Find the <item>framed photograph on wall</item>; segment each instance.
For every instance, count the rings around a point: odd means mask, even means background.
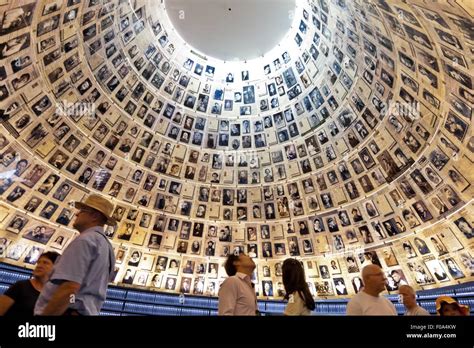
[[[425,263],[431,273],[435,278],[438,282],[442,282],[449,281],[450,279],[446,271],[440,262],[440,261],[436,259],[431,259],[433,260],[426,260]]]
[[[428,285],[436,283],[433,277],[430,272],[426,269],[427,268],[420,263],[422,262],[414,261],[412,262],[408,262],[407,265],[411,272],[418,285]]]
[[[448,272],[453,279],[458,279],[463,278],[466,276],[464,274],[454,259],[455,258],[446,258],[448,259],[444,259],[443,261],[448,271]]]
[[[334,286],[337,295],[346,295],[348,294],[344,279],[342,277],[340,278],[333,278]]]

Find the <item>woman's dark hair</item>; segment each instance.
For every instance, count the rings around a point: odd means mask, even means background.
[[[40,258],[43,257],[47,258],[54,264],[56,260],[60,255],[59,253],[53,251],[49,251],[44,253],[40,256]]]
[[[289,296],[293,293],[297,291],[298,293],[305,303],[306,307],[310,310],[315,310],[315,303],[313,298],[310,292],[308,285],[306,281],[304,269],[300,262],[295,259],[290,258],[283,261],[282,272],[282,277],[285,290],[286,294],[284,299],[289,299]]]
[[[228,276],[234,276],[237,272],[236,265],[235,267],[234,262],[238,261],[239,259],[240,254],[235,253],[231,253],[228,257],[224,265],[224,267]]]

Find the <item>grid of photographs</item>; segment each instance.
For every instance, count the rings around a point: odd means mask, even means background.
[[[81,201],[90,193],[102,194],[114,202],[118,227],[105,230],[116,250],[116,283],[198,295],[216,295],[225,274],[222,265],[227,255],[238,250],[247,253],[259,263],[254,277],[260,297],[282,297],[281,262],[291,256],[303,261],[312,292],[320,296],[351,296],[362,287],[360,272],[367,263],[377,263],[385,269],[389,293],[407,282],[417,288],[436,287],[472,280],[474,274],[472,184],[473,141],[471,123],[474,96],[470,56],[474,53],[472,21],[458,5],[436,4],[428,8],[418,1],[343,2],[330,7],[327,0],[299,2],[293,30],[279,46],[264,56],[248,62],[224,62],[195,55],[172,29],[163,5],[150,8],[147,1],[110,0],[0,2],[0,208],[0,255],[8,262],[32,267],[41,253],[51,248],[61,252],[73,238],[74,201]]]

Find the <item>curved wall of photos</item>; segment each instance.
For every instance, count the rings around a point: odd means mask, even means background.
[[[226,274],[222,266],[225,256],[239,248],[257,259],[255,279],[260,297],[282,297],[281,264],[285,258],[296,257],[304,263],[310,288],[315,295],[348,297],[361,288],[360,270],[369,263],[381,264],[387,275],[387,292],[393,293],[405,282],[421,290],[473,280],[474,270],[473,245],[473,139],[471,121],[474,98],[472,64],[474,49],[473,5],[468,1],[436,2],[427,7],[422,0],[296,1],[292,28],[277,47],[255,60],[222,62],[191,49],[173,30],[163,2],[111,0],[0,1],[0,169],[0,251],[6,262],[32,268],[41,252],[51,249],[61,252],[75,236],[71,221],[74,213],[72,202],[96,192],[115,202],[118,227],[106,229],[117,254],[115,283],[170,292],[215,295]]]

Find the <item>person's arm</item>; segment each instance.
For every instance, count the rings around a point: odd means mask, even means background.
[[[7,311],[16,303],[14,302],[19,302],[22,300],[21,293],[21,287],[22,281],[15,283],[8,288],[3,295],[0,296],[0,316],[4,316]]]
[[[65,281],[59,286],[49,302],[43,311],[41,315],[50,316],[58,315],[62,315],[67,309],[73,300],[74,296],[76,295],[80,288],[80,284],[72,281]]]
[[[234,279],[228,278],[222,285],[219,291],[219,296],[218,315],[234,315],[234,312],[237,299],[237,287]]]
[[[4,316],[7,311],[12,307],[15,302],[13,299],[6,295],[2,295],[1,297],[0,295],[0,316]]]

